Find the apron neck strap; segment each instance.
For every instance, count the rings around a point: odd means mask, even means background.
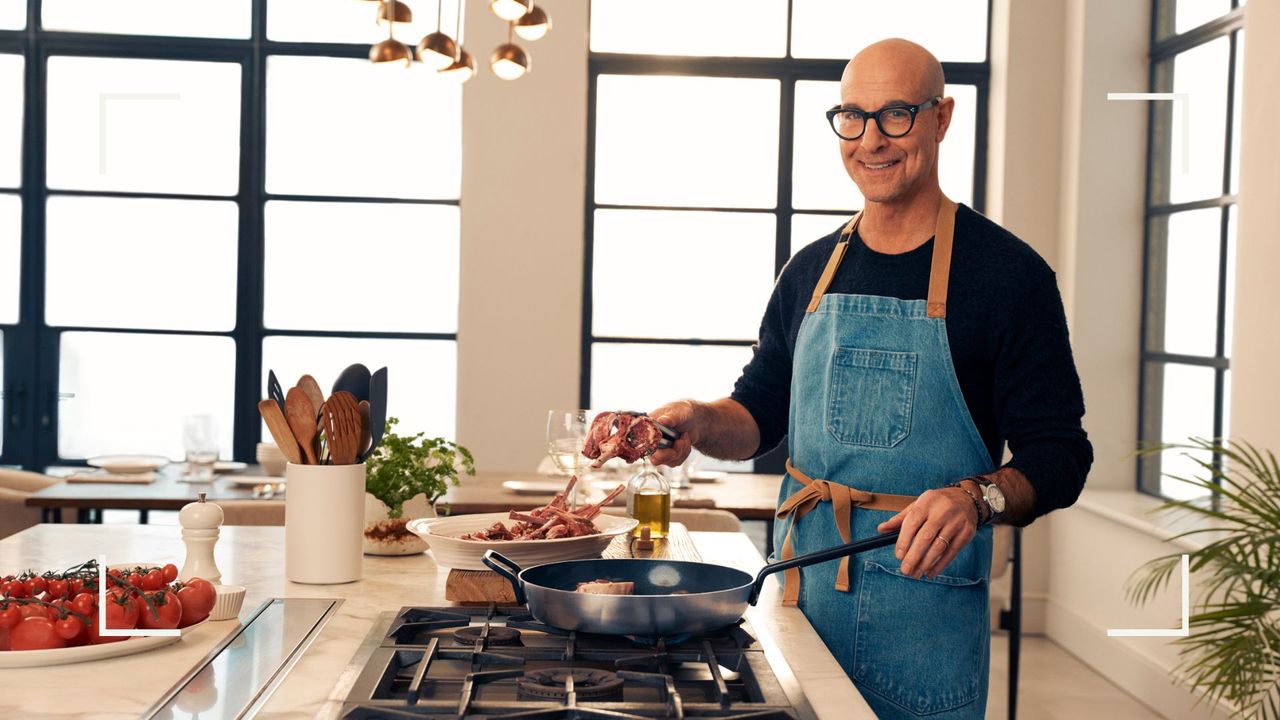
[[[956,209],[955,202],[942,195],[940,199],[938,214],[936,222],[927,301],[927,316],[946,318],[946,305]],[[858,229],[862,215],[860,211],[852,217],[842,230],[840,237],[815,288],[806,312],[815,312],[827,291],[844,256],[853,233]]]

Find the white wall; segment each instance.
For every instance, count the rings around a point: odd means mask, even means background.
[[[1280,453],[1280,418],[1275,410],[1280,402],[1280,375],[1275,372],[1276,359],[1280,357],[1280,328],[1276,320],[1275,308],[1280,307],[1280,284],[1276,280],[1280,267],[1280,243],[1276,242],[1280,220],[1280,143],[1275,129],[1280,110],[1280,50],[1280,3],[1260,2],[1246,5],[1245,88],[1243,103],[1235,315],[1232,361],[1231,434]]]
[[[545,414],[552,408],[578,406],[583,252],[587,77],[587,4],[581,0],[539,0],[554,20],[552,32],[536,42],[519,41],[532,54],[532,72],[510,83],[496,78],[487,67],[488,52],[506,39],[506,25],[489,11],[487,2],[467,2],[466,41],[481,65],[478,75],[464,86],[460,309],[458,349],[458,441],[474,452],[478,468],[487,471],[531,471],[545,454]]]
[[[1178,654],[1170,641],[1157,638],[1107,638],[1106,628],[1174,627],[1180,610],[1176,601],[1180,583],[1146,607],[1134,607],[1124,599],[1123,586],[1130,572],[1151,558],[1180,550],[1163,541],[1168,534],[1153,527],[1146,512],[1159,503],[1134,492],[1135,468],[1128,456],[1136,444],[1145,126],[1146,109],[1141,103],[1105,101],[1107,91],[1146,91],[1146,42],[1150,19],[1148,3],[1118,3],[1105,0],[1069,0],[1064,85],[1063,187],[1059,276],[1064,292],[1088,409],[1085,425],[1095,446],[1096,459],[1086,495],[1078,506],[1054,515],[1049,522],[1051,554],[1047,635],[1167,718],[1208,718],[1208,707],[1191,708],[1196,698],[1171,680]],[[1280,145],[1269,128],[1280,107],[1280,52],[1272,41],[1280,35],[1280,6],[1273,2],[1247,5],[1244,114],[1232,389],[1232,434],[1280,450],[1280,423],[1274,411],[1280,382],[1271,368],[1280,346],[1272,309],[1280,302],[1280,288],[1274,281],[1280,257],[1273,235],[1280,213],[1274,200],[1280,192]]]

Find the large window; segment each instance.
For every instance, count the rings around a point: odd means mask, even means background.
[[[249,460],[262,431],[256,408],[270,367],[287,386],[309,372],[326,385],[351,361],[389,369],[393,387],[391,411],[408,430],[453,436],[455,420],[461,124],[461,88],[414,72],[386,73],[367,61],[368,46],[382,37],[369,4],[280,0],[40,0],[31,4],[0,2],[0,368],[4,383],[3,462],[35,467],[116,452],[182,455],[182,415],[200,412],[218,417],[223,456]]]
[[[942,59],[957,110],[940,161],[941,184],[949,197],[982,210],[988,70],[988,0],[917,0],[889,3],[866,0],[772,0],[754,3],[747,14],[728,0],[654,0],[639,13],[629,0],[591,1],[587,215],[582,396],[584,406],[647,409],[680,396],[710,399],[727,395],[750,354],[775,277],[798,248],[832,231],[863,203],[857,189],[845,172],[823,111],[839,102],[838,81],[849,56],[877,39],[898,36],[918,41]],[[781,469],[779,457],[759,462],[759,470]]]
[[[1153,101],[1150,111],[1140,415],[1140,440],[1145,444],[1186,442],[1189,437],[1216,438],[1228,436],[1232,310],[1243,55],[1243,11],[1236,0],[1158,0],[1153,10],[1150,91],[1172,94],[1172,100]],[[1173,451],[1140,460],[1138,484],[1143,491],[1179,499],[1193,499],[1205,492],[1171,478],[1202,475],[1194,457]],[[1221,458],[1202,457],[1215,463]]]

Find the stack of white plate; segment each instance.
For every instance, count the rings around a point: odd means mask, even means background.
[[[280,449],[274,443],[258,443],[256,447],[256,460],[262,467],[264,474],[275,476],[284,476],[287,460]]]

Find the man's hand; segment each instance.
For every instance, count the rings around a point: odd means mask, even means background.
[[[683,463],[694,447],[707,456],[718,459],[739,460],[751,457],[760,444],[759,431],[754,419],[746,408],[730,397],[710,402],[701,402],[693,400],[681,400],[666,404],[647,414],[656,421],[679,432],[681,436],[670,448],[659,449],[649,458],[654,464],[674,466]]]
[[[686,460],[694,445],[701,438],[696,418],[696,407],[692,400],[682,400],[664,405],[649,413],[649,416],[659,423],[679,432],[680,436],[671,447],[658,449],[649,459],[654,465],[678,466]]]
[[[878,526],[878,531],[884,533],[900,529],[900,535],[895,547],[895,557],[900,560],[902,573],[917,579],[926,575],[932,579],[941,573],[976,534],[979,521],[972,499],[960,488],[943,488],[927,491],[919,496],[913,503],[893,517]]]

